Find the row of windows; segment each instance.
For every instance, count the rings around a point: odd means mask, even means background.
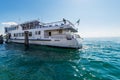
[[[41,33],[41,31],[36,31],[35,33],[36,35],[40,35]]]
[[[6,32],[14,30],[17,30],[18,28],[18,26],[14,26],[14,27],[7,28],[6,26],[5,31]]]
[[[23,31],[24,30],[31,29],[41,28],[52,27],[54,25],[47,25],[49,26],[45,25],[44,26],[42,25],[33,26],[25,25],[27,26],[22,26]],[[54,26],[56,27],[60,25],[56,24]],[[61,23],[61,27],[62,26],[65,24]]]
[[[14,35],[12,36],[17,37],[22,37],[26,34],[22,33],[14,33]],[[35,35],[40,35],[41,33],[41,31],[35,31]],[[29,36],[31,37],[32,36],[32,32],[29,32]]]
[[[33,26],[25,25],[27,26],[22,26],[22,30],[33,29],[37,28],[37,26]]]
[[[24,33],[14,33],[14,37],[20,37],[24,36]]]
[[[44,26],[42,25],[35,24],[33,27],[33,25],[29,25],[23,26],[21,25],[23,30],[31,29],[42,28],[51,27],[54,25],[47,25],[49,26],[45,25]],[[5,32],[12,31],[13,30],[17,30],[18,28],[18,26],[14,26],[16,27],[5,28]],[[18,33],[16,33],[15,36],[19,36],[18,35],[22,36],[22,34]],[[56,26],[56,27],[60,25],[56,24],[54,26]],[[61,23],[61,27],[62,26],[65,24]],[[39,31],[38,33],[35,34],[40,35]]]

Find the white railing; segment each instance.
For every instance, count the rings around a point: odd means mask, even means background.
[[[73,25],[75,24],[73,24],[68,20],[65,21],[67,22],[61,21],[60,21],[49,23],[45,23],[42,25],[40,26],[44,28],[51,27],[70,27],[76,30],[79,30]]]

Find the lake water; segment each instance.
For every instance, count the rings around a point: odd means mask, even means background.
[[[28,49],[25,48],[24,45],[20,44],[12,44],[14,43],[6,44],[0,44],[0,80],[120,80],[120,38],[90,38],[88,39],[84,39],[83,45],[83,49],[76,50],[70,49],[53,48],[44,46],[40,46],[30,45],[30,48]]]

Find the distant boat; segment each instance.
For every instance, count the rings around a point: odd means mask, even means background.
[[[67,48],[75,48],[77,49],[82,48],[82,38],[77,34],[75,34],[79,31],[78,30],[69,20],[62,19],[64,20],[50,23],[43,23],[37,20],[30,21],[22,23],[18,25],[12,25],[8,27],[5,27],[5,33],[7,36],[7,42],[21,43],[25,43],[25,33],[28,32],[28,36],[29,44],[33,44],[42,45],[58,47]]]

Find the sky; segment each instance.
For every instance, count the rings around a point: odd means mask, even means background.
[[[40,21],[45,22],[53,22],[62,20],[64,18],[71,21],[74,25],[76,22],[76,21],[80,19],[80,23],[79,26],[75,26],[79,28],[79,33],[83,38],[86,37],[120,37],[120,0],[0,0],[0,34],[4,34],[4,27],[10,24],[22,23],[22,22],[39,19]]]

